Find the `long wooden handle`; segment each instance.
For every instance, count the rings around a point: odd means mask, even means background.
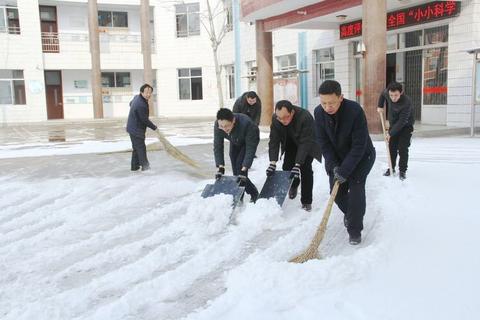
[[[391,175],[392,177],[393,175],[393,166],[390,153],[389,144],[387,137],[385,125],[385,121],[383,116],[383,112],[379,112],[379,115],[381,119],[382,128],[383,130],[384,140],[386,145],[386,149],[389,167]]]

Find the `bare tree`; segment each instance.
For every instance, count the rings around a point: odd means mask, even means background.
[[[207,10],[205,14],[201,14],[200,20],[209,37],[211,44],[216,75],[218,99],[219,99],[219,109],[224,107],[223,89],[222,86],[222,70],[218,60],[218,49],[227,32],[232,31],[232,25],[228,21],[228,17],[231,12],[231,0],[216,0],[217,2],[213,8],[210,3],[210,0],[206,0]]]

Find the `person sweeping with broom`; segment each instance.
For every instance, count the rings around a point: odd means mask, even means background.
[[[335,202],[344,214],[344,223],[349,235],[349,243],[354,246],[361,243],[361,232],[363,228],[363,220],[366,208],[365,185],[367,177],[375,161],[376,153],[369,135],[365,114],[361,106],[356,102],[343,98],[340,84],[333,80],[326,80],[319,87],[320,105],[316,107],[314,113],[317,138],[325,160],[325,168],[328,175],[331,189],[337,180],[340,184]]]

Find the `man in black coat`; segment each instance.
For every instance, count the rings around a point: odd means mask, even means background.
[[[274,174],[276,169],[276,163],[279,157],[279,148],[285,155],[282,168],[285,171],[292,171],[291,177],[294,179],[289,193],[289,198],[294,199],[297,194],[298,187],[301,182],[301,198],[302,208],[307,211],[311,211],[313,182],[313,178],[312,163],[314,158],[321,162],[321,153],[320,148],[316,141],[314,127],[314,121],[312,116],[308,111],[297,106],[293,106],[289,100],[281,100],[276,103],[275,110],[270,128],[269,155],[270,164],[266,172],[268,176]]]
[[[348,232],[350,244],[355,245],[361,243],[361,234],[366,206],[365,187],[366,179],[375,161],[376,153],[369,135],[367,123],[363,109],[358,103],[343,98],[340,84],[333,80],[325,80],[319,88],[320,100],[320,105],[316,107],[314,113],[318,139],[325,161],[325,168],[330,180],[330,188],[331,190],[336,179],[341,183],[335,200],[340,210],[345,214],[344,222]]]
[[[387,140],[389,144],[389,149],[393,170],[392,174],[388,168],[383,175],[388,176],[395,173],[397,154],[399,155],[399,168],[400,172],[399,177],[402,180],[406,179],[406,172],[408,167],[409,147],[411,143],[414,121],[413,105],[409,97],[404,94],[402,84],[395,82],[391,82],[386,89],[379,97],[377,111],[382,114],[385,103],[387,103],[388,111],[388,117],[390,126],[387,135]]]
[[[259,141],[259,128],[251,121],[249,117],[243,114],[234,113],[230,110],[226,108],[221,108],[217,113],[216,120],[214,126],[214,149],[215,163],[218,170],[215,176],[216,179],[220,179],[225,173],[224,150],[224,139],[230,140],[230,147],[229,154],[231,161],[233,175],[238,176],[240,186],[245,186],[245,192],[251,196],[251,202],[255,202],[258,197],[258,190],[248,177],[248,171],[252,164]]]
[[[260,122],[261,110],[262,107],[260,98],[258,96],[255,91],[244,92],[244,94],[236,100],[232,109],[233,113],[241,113],[249,116],[252,121],[258,126]]]
[[[145,84],[140,87],[140,94],[136,95],[130,103],[130,109],[128,117],[126,131],[129,133],[132,145],[131,171],[136,171],[141,168],[142,171],[150,169],[149,160],[148,162],[145,141],[145,136],[146,128],[148,127],[153,130],[158,130],[156,125],[149,120],[149,112],[148,101],[154,89],[149,85]]]

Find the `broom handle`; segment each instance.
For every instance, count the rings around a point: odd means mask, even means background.
[[[388,159],[389,168],[390,170],[391,176],[393,176],[393,167],[390,152],[389,146],[389,142],[387,141],[386,134],[385,121],[383,116],[383,112],[379,112],[380,117],[383,131],[384,139],[386,146],[387,155]]]
[[[327,206],[325,209],[320,226],[319,226],[313,239],[314,239],[312,244],[310,245],[316,247],[314,248],[318,248],[325,234],[327,224],[331,213],[332,207],[340,185],[339,180],[335,181],[335,182],[331,192],[330,197],[328,201]]]

